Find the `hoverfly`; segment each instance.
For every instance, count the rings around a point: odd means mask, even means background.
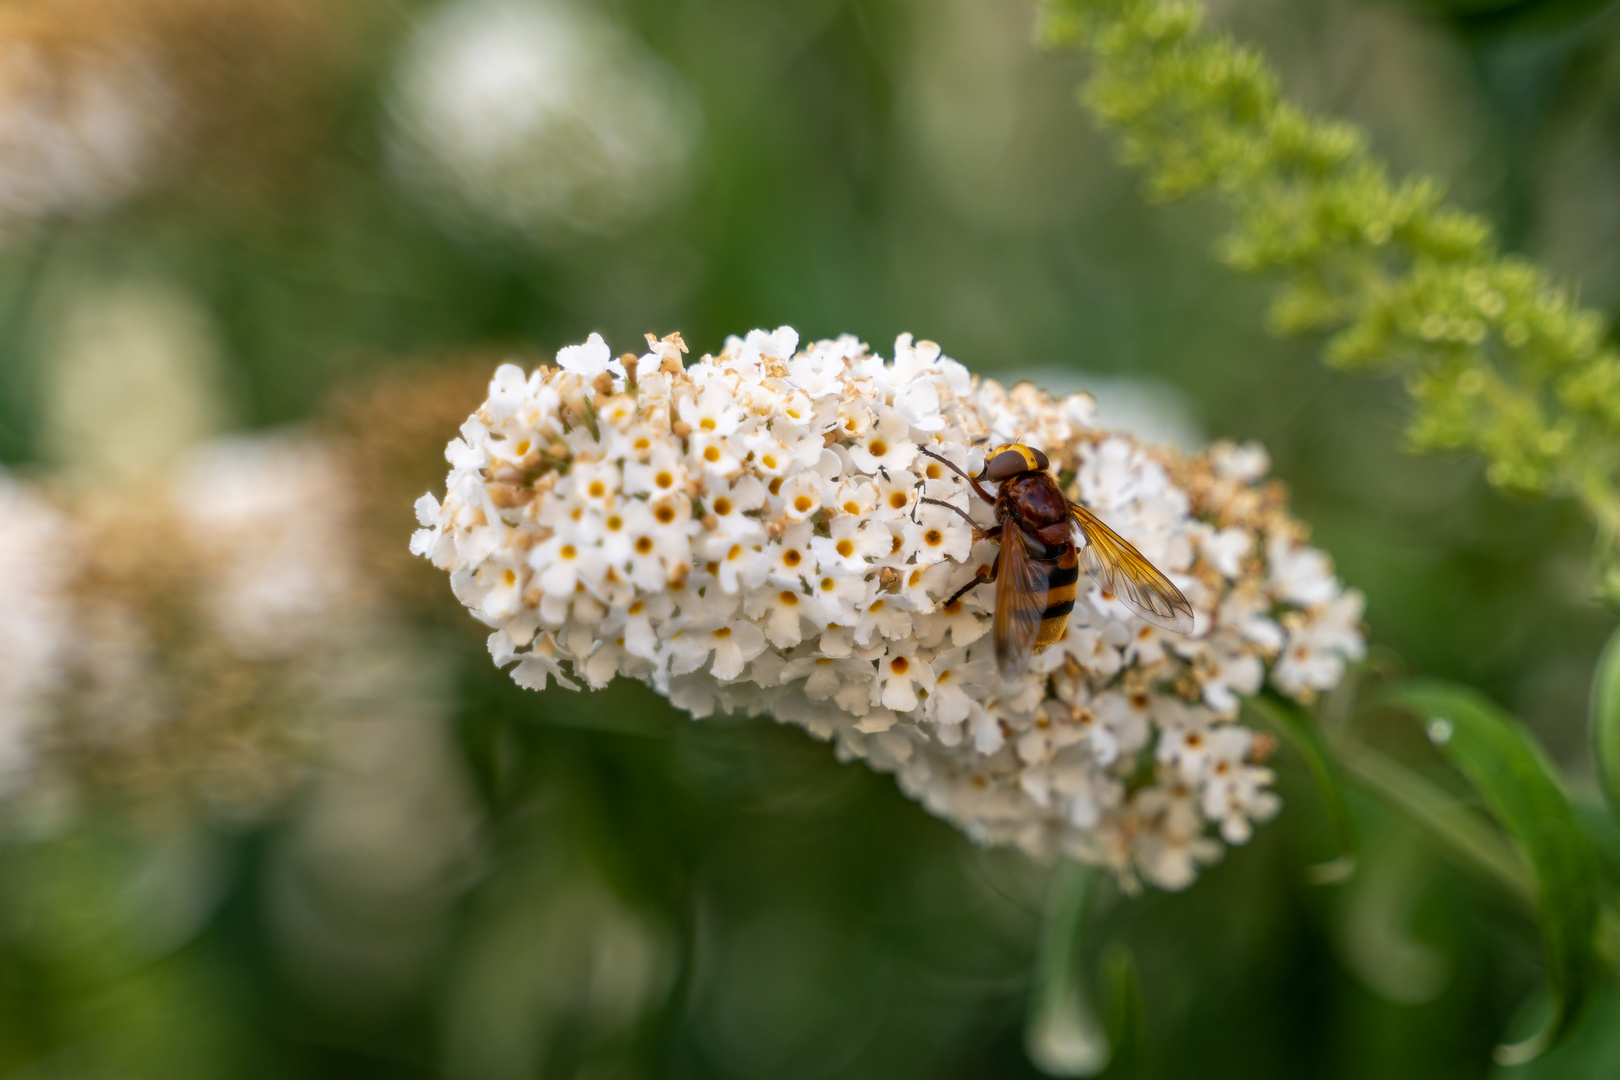
[[[975,493],[994,507],[996,526],[983,529],[963,510],[942,500],[922,497],[919,502],[942,506],[962,516],[974,529],[974,540],[997,539],[1000,546],[996,561],[946,601],[951,604],[980,584],[997,582],[992,641],[1003,678],[1017,677],[1029,657],[1061,640],[1074,605],[1080,564],[1106,594],[1116,598],[1149,623],[1179,633],[1190,633],[1194,624],[1193,608],[1179,589],[1135,548],[1084,507],[1067,499],[1049,471],[1049,461],[1041,451],[1018,443],[991,448],[977,477],[970,476],[947,459],[926,449],[921,450],[968,481]],[[994,496],[981,486],[981,480],[1000,485]],[[1076,544],[1076,525],[1084,536],[1084,546]]]

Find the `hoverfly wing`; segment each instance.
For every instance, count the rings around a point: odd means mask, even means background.
[[[1047,573],[1031,557],[1028,546],[1032,542],[1020,527],[1009,521],[1003,532],[998,557],[993,634],[994,648],[999,669],[1005,679],[1014,679],[1022,672],[1038,639],[1047,590]]]
[[[1071,502],[1071,510],[1087,541],[1080,551],[1080,558],[1087,572],[1103,590],[1118,599],[1147,622],[1177,633],[1190,633],[1194,625],[1194,612],[1189,602],[1179,589],[1132,545],[1117,534],[1086,508]]]

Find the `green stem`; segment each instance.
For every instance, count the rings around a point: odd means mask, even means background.
[[[1109,1039],[1085,991],[1079,955],[1081,934],[1093,889],[1100,876],[1097,868],[1067,861],[1058,866],[1052,883],[1048,908],[1038,947],[1025,1045],[1032,1061],[1049,1076],[1093,1077],[1107,1067],[1111,1054]]]

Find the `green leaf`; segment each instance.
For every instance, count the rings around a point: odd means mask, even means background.
[[[1309,868],[1306,875],[1313,883],[1324,884],[1344,881],[1354,874],[1358,860],[1359,840],[1356,827],[1319,724],[1294,702],[1268,694],[1245,701],[1245,706],[1281,735],[1303,759],[1315,783],[1329,818],[1339,852],[1336,858]]]
[[[1520,1042],[1497,1047],[1495,1058],[1502,1065],[1528,1063],[1557,1042],[1580,1010],[1597,972],[1595,945],[1598,912],[1596,858],[1556,778],[1555,769],[1520,725],[1481,694],[1468,688],[1425,680],[1394,689],[1385,699],[1418,714],[1432,743],[1442,750],[1479,792],[1492,813],[1521,848],[1536,876],[1538,913],[1548,976],[1550,1015],[1537,1033]]]
[[[1611,1080],[1620,1074],[1620,988],[1612,983],[1604,983],[1595,988],[1592,998],[1564,1041],[1535,1062],[1523,1067],[1493,1070],[1492,1080]],[[1549,1003],[1539,995],[1529,1003],[1515,1022],[1515,1026],[1526,1028],[1545,1022]]]
[[[1026,1034],[1026,1050],[1034,1065],[1049,1076],[1092,1077],[1105,1070],[1112,1054],[1108,1034],[1085,990],[1079,957],[1080,934],[1099,873],[1096,868],[1067,861],[1059,866],[1054,876],[1046,918],[1038,946],[1030,1011]]]
[[[1490,823],[1436,784],[1392,758],[1350,737],[1337,741],[1334,752],[1341,769],[1358,784],[1419,824],[1439,843],[1439,851],[1463,870],[1477,873],[1509,890],[1515,897],[1533,905],[1536,888],[1531,871],[1522,858]]]
[[[1590,698],[1589,721],[1597,773],[1605,798],[1612,813],[1620,818],[1620,629],[1617,629],[1604,649],[1596,666]]]
[[[1417,938],[1412,923],[1432,873],[1432,846],[1423,842],[1401,817],[1387,813],[1380,815],[1385,828],[1369,830],[1365,866],[1345,894],[1336,923],[1335,943],[1341,962],[1369,988],[1391,1002],[1412,1005],[1436,1000],[1452,976],[1452,965],[1439,950]]]

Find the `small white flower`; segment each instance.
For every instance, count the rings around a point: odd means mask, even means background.
[[[913,629],[913,616],[906,607],[891,596],[880,594],[873,596],[869,591],[856,618],[853,630],[855,643],[864,646],[881,639],[899,639],[909,637]]]
[[[930,718],[943,725],[958,725],[970,716],[976,700],[974,689],[975,683],[989,676],[991,670],[982,661],[976,669],[969,661],[967,650],[963,648],[953,648],[939,654],[930,665],[936,680],[928,701]]]
[[[857,439],[849,446],[850,456],[861,471],[870,475],[884,470],[896,473],[907,469],[918,454],[918,448],[909,438],[910,425],[899,413],[879,406],[873,421],[859,431]]]
[[[745,615],[762,624],[767,639],[776,649],[791,649],[803,640],[803,620],[811,602],[803,593],[792,589],[784,589],[774,594],[764,590],[751,592],[744,606]]]
[[[1339,594],[1339,585],[1326,555],[1320,551],[1299,545],[1290,535],[1275,535],[1268,541],[1267,552],[1270,569],[1270,587],[1278,597],[1291,603],[1307,607],[1328,602]]]
[[[970,559],[974,542],[972,530],[958,517],[936,506],[926,505],[919,510],[917,522],[907,521],[902,532],[904,550],[918,553],[918,558],[930,562],[947,559],[955,563],[965,563]]]
[[[766,644],[763,633],[751,623],[737,620],[709,628],[693,627],[678,632],[669,645],[673,659],[672,673],[683,674],[697,670],[712,653],[713,657],[712,673],[719,681],[734,679],[741,675],[746,664],[762,651]]]
[[[744,413],[735,405],[736,398],[719,382],[709,384],[698,396],[681,398],[678,408],[680,418],[692,428],[695,433],[705,433],[712,437],[728,437],[736,433],[745,419]]]
[[[606,568],[607,559],[604,552],[593,546],[582,546],[569,537],[559,536],[541,543],[529,555],[529,565],[536,575],[536,584],[544,593],[569,598],[578,587],[599,582]]]
[[[1217,474],[1225,479],[1251,483],[1263,477],[1270,470],[1270,458],[1262,444],[1256,441],[1251,441],[1240,446],[1222,439],[1211,446],[1209,456]]]
[[[853,573],[822,572],[812,579],[811,594],[817,602],[821,617],[827,621],[823,625],[850,627],[861,617],[867,598],[867,584],[863,576]]]
[[[1251,696],[1258,691],[1265,675],[1264,666],[1259,658],[1242,649],[1240,644],[1223,635],[1202,644],[1198,657],[1204,702],[1219,715],[1230,718],[1236,715],[1242,697]]]
[[[816,561],[820,574],[865,574],[870,560],[890,554],[892,544],[891,535],[886,528],[855,517],[842,516],[833,520],[827,537],[813,537],[810,542]]]
[[[1287,636],[1271,674],[1272,682],[1286,693],[1308,701],[1319,691],[1330,689],[1340,681],[1347,661],[1360,659],[1366,648],[1358,630],[1365,599],[1358,591],[1346,592],[1328,604],[1307,613],[1292,613],[1284,618]]]
[[[1212,531],[1202,536],[1201,549],[1204,555],[1217,570],[1228,579],[1236,579],[1240,574],[1243,560],[1248,557],[1254,545],[1254,538],[1248,531],[1235,526],[1230,526],[1218,531]]]
[[[920,702],[919,691],[926,692],[932,690],[936,683],[935,674],[928,662],[917,657],[915,645],[896,644],[890,647],[879,661],[877,671],[877,684],[874,690],[874,703],[897,712],[908,712],[917,708]]]
[[[647,461],[630,461],[623,465],[624,489],[629,494],[658,498],[683,492],[688,488],[688,474],[677,447],[667,442],[657,442],[649,449]]]
[[[588,380],[607,371],[612,356],[608,347],[600,334],[592,333],[585,344],[565,347],[556,353],[556,362],[560,368]]]

